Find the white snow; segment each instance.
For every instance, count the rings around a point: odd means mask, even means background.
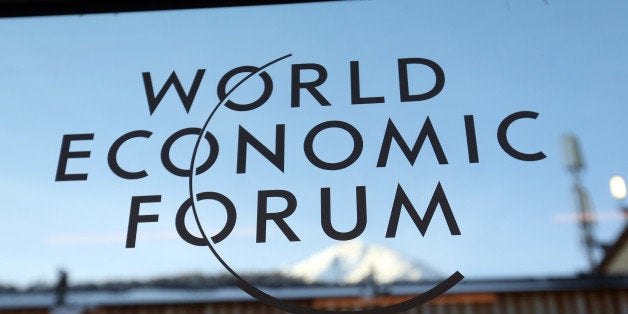
[[[330,247],[319,252],[289,268],[285,273],[290,276],[300,278],[309,283],[318,282],[345,284],[355,284],[371,279],[380,284],[386,284],[398,281],[414,281],[441,278],[438,273],[422,263],[404,257],[399,253],[386,247],[378,245],[368,245],[358,240],[351,240]]]

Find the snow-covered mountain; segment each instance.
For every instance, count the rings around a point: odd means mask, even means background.
[[[286,275],[302,279],[309,283],[318,282],[345,284],[354,284],[368,280],[373,280],[377,283],[384,284],[400,281],[411,281],[435,279],[443,277],[430,267],[418,261],[407,259],[397,252],[384,246],[374,245],[368,245],[358,240],[347,241],[327,248],[296,264],[285,271]]]

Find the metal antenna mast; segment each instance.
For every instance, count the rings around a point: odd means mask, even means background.
[[[595,223],[595,219],[588,194],[581,181],[581,174],[585,167],[578,140],[574,135],[570,134],[562,137],[562,144],[565,160],[565,165],[572,176],[573,180],[573,188],[578,208],[580,228],[581,230],[582,243],[585,249],[591,271],[596,268],[595,250],[597,243],[593,234],[593,230]]]

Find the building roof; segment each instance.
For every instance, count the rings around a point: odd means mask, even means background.
[[[598,267],[598,272],[608,275],[624,275],[628,274],[628,223],[615,243],[605,251],[606,253]]]
[[[85,291],[68,291],[66,298],[68,304],[83,307],[114,306],[123,306],[191,304],[208,303],[241,302],[251,302],[255,300],[237,287],[228,287],[209,289],[186,289],[147,287],[140,287],[117,291],[105,291],[101,290]],[[593,277],[526,279],[481,280],[464,280],[446,293],[450,295],[476,293],[500,293],[558,291],[611,290],[625,290],[628,285],[628,276],[622,277],[614,276],[612,277]],[[359,286],[310,286],[261,288],[266,292],[278,298],[286,300],[307,300],[325,298],[341,298],[360,297],[372,295],[372,287],[363,285]],[[0,310],[13,309],[21,309],[48,308],[54,304],[54,292],[12,292],[0,294]],[[420,282],[418,283],[401,283],[376,287],[379,293],[390,296],[401,296],[416,295],[430,289],[436,282]]]

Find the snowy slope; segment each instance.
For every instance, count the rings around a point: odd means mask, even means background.
[[[287,269],[285,273],[290,276],[300,278],[308,282],[320,282],[344,284],[355,284],[371,278],[377,283],[384,284],[399,281],[413,281],[440,278],[439,274],[429,267],[419,262],[407,259],[394,250],[378,245],[368,245],[358,240],[353,240],[346,242],[342,242],[321,251]]]

